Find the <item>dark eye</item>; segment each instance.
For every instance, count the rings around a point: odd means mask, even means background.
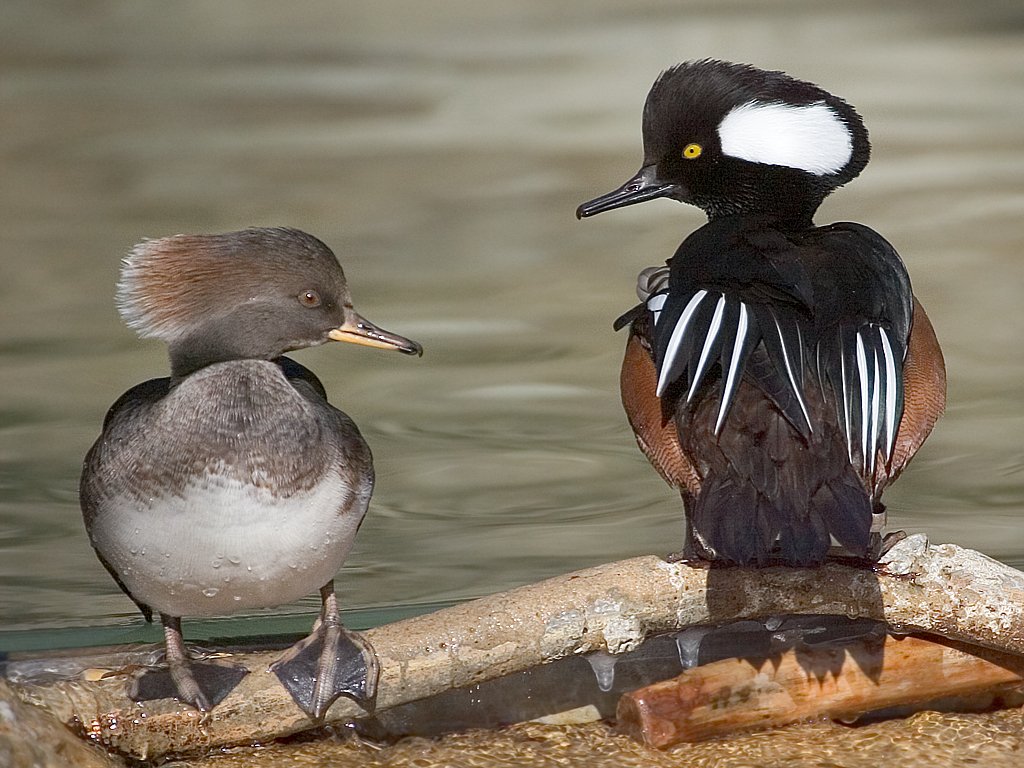
[[[298,295],[298,299],[302,305],[309,308],[313,308],[318,306],[322,303],[319,294],[313,290],[305,290]]]

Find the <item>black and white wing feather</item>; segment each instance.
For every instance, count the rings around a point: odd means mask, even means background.
[[[689,297],[674,296],[670,306],[666,308],[665,294],[656,294],[647,299],[647,307],[654,319],[655,362],[659,372],[657,395],[663,397],[675,386],[687,405],[691,405],[702,388],[714,378],[711,374],[715,370],[719,384],[719,404],[714,432],[720,434],[753,351],[761,343],[773,365],[753,373],[755,382],[764,383],[765,393],[774,400],[796,430],[805,436],[813,431],[804,393],[805,350],[804,335],[798,322],[780,315],[769,305],[748,303],[726,293],[699,288]]]
[[[617,329],[646,313],[647,338],[658,373],[657,396],[692,408],[707,388],[717,386],[718,403],[713,433],[721,435],[743,378],[763,391],[805,441],[818,428],[808,404],[808,394],[834,404],[850,462],[871,487],[880,465],[887,465],[892,457],[903,410],[903,368],[909,336],[913,297],[905,268],[892,246],[870,229],[854,224],[837,224],[810,230],[799,237],[784,237],[766,228],[707,234],[712,228],[727,229],[727,224],[712,223],[690,236],[667,266],[646,268],[638,278],[637,293],[643,303],[616,321]]]
[[[846,438],[849,458],[864,477],[874,477],[879,453],[886,465],[891,459],[903,410],[903,365],[906,354],[906,337],[891,326],[869,323],[858,327],[844,326],[838,330],[832,344],[820,343],[818,348],[820,371],[836,395],[837,412]]]

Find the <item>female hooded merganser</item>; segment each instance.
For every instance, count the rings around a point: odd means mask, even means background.
[[[181,638],[181,616],[214,616],[287,603],[319,589],[323,607],[311,635],[294,646],[272,668],[298,704],[316,722],[340,694],[372,703],[379,664],[366,641],[342,628],[332,581],[350,550],[373,489],[374,477],[370,450],[352,420],[327,402],[325,390],[315,374],[282,354],[334,340],[421,355],[421,345],[372,325],[354,311],[343,271],[331,250],[317,238],[293,228],[257,228],[217,235],[183,235],[142,242],[124,260],[117,300],[123,319],[142,336],[161,339],[169,345],[171,376],[142,382],[121,396],[107,414],[102,433],[85,458],[80,495],[86,529],[101,562],[148,619],[158,610],[165,629],[168,671],[149,670],[133,683],[132,697],[142,700],[174,696],[204,711],[216,705],[247,672],[241,668],[190,662]]]
[[[816,227],[811,219],[825,196],[861,173],[869,158],[868,134],[860,117],[849,104],[812,84],[745,65],[704,59],[675,66],[658,77],[647,98],[643,115],[644,162],[639,172],[619,189],[579,206],[578,218],[664,196],[704,209],[709,222],[688,236],[665,267],[643,270],[637,284],[642,304],[619,319],[615,328],[632,327],[620,378],[623,403],[641,449],[666,481],[681,491],[688,521],[683,556],[741,564],[816,565],[827,559],[832,537],[855,558],[876,557],[881,539],[872,533],[873,516],[884,520],[881,491],[897,477],[931,431],[945,404],[945,368],[931,323],[913,295],[906,270],[893,246],[870,228],[849,222]]]

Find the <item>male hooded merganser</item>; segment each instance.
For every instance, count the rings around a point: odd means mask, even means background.
[[[101,562],[149,620],[156,609],[164,624],[169,671],[150,670],[133,682],[132,697],[142,700],[175,696],[205,712],[218,703],[247,672],[242,668],[190,662],[179,627],[181,616],[214,616],[287,603],[319,589],[323,607],[310,636],[296,644],[272,668],[298,704],[316,722],[340,694],[372,703],[378,671],[377,659],[365,640],[341,627],[333,580],[350,550],[373,489],[374,477],[370,450],[350,417],[330,405],[319,378],[283,353],[335,340],[421,355],[421,345],[373,325],[354,311],[343,271],[331,250],[317,238],[292,228],[255,228],[218,235],[182,235],[141,242],[124,261],[117,295],[120,314],[141,335],[168,343],[172,376],[145,381],[123,394],[107,413],[102,433],[85,458],[80,495],[86,529]]]
[[[675,66],[658,77],[647,98],[643,115],[644,162],[639,172],[619,189],[579,206],[578,218],[664,196],[694,205],[706,212],[709,222],[688,236],[666,266],[642,271],[637,286],[642,304],[618,320],[616,327],[631,326],[621,377],[622,401],[641,449],[666,481],[681,491],[688,521],[683,556],[740,564],[816,565],[827,559],[832,537],[855,558],[876,558],[881,538],[871,533],[873,518],[884,519],[880,493],[898,476],[930,432],[945,404],[945,368],[932,326],[913,294],[906,269],[892,246],[870,228],[849,222],[814,227],[812,217],[827,194],[856,177],[869,161],[869,142],[862,119],[849,104],[812,84],[745,65],[703,59]]]

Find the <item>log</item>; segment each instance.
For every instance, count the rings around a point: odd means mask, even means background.
[[[847,720],[882,709],[926,704],[941,698],[966,696],[1020,683],[1024,677],[1024,657],[987,652],[984,658],[958,647],[918,637],[890,637],[865,639],[824,647],[791,649],[777,658],[758,664],[739,659],[729,659],[688,670],[679,676],[623,695],[619,701],[616,717],[618,729],[650,747],[663,748],[683,742],[696,742],[731,733],[764,729],[817,718]]]
[[[1024,574],[978,553],[952,545],[929,546],[924,536],[912,536],[894,546],[875,570],[832,563],[817,569],[777,568],[753,569],[693,567],[648,556],[594,567],[371,630],[366,634],[382,662],[377,707],[381,710],[533,667],[564,656],[601,650],[616,654],[636,648],[647,636],[700,624],[716,624],[788,614],[830,614],[877,619],[898,631],[931,633],[1011,653],[1024,653]],[[232,661],[244,664],[252,671],[222,703],[204,717],[172,700],[137,704],[126,698],[126,676],[117,674],[96,682],[77,680],[21,688],[21,696],[52,711],[63,723],[76,724],[110,748],[139,760],[202,751],[222,745],[268,741],[308,729],[311,725],[267,668],[278,653],[236,655]],[[349,720],[364,713],[353,702],[342,698],[328,711],[328,721]]]

